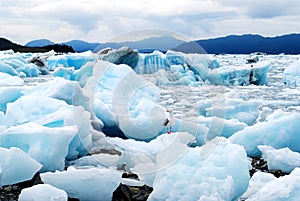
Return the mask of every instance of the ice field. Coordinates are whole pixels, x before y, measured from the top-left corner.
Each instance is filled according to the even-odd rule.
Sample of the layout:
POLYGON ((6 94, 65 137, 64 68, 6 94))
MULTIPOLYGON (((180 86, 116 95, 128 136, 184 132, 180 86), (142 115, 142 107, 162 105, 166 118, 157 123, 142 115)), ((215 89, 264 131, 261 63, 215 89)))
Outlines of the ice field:
POLYGON ((108 50, 98 54, 90 52, 59 55, 54 52, 39 54, 22 54, 9 51, 0 52, 0 186, 10 185, 31 179, 38 172, 43 183, 23 190, 19 200, 26 200, 31 196, 37 200, 43 198, 65 200, 69 197, 85 200, 111 200, 114 192, 121 183, 130 186, 149 186, 154 188, 147 200, 274 200, 297 200, 300 196, 300 155, 300 55, 267 55, 263 54, 243 55, 209 55, 187 54, 170 51, 164 54, 157 51, 150 54, 141 54, 125 47, 118 50, 108 50), (270 170, 280 170, 288 175, 277 178, 266 172, 256 172, 253 176, 248 173, 251 168, 251 157, 259 157, 265 159, 270 170), (174 123, 171 134, 167 134, 167 128, 162 125, 167 115, 166 109, 171 109, 174 114, 174 123), (137 175, 137 179, 123 179, 122 174, 126 172, 137 175), (255 63, 246 63, 250 57, 256 57, 260 60, 255 63), (33 62, 33 58, 38 58, 43 65, 33 62))

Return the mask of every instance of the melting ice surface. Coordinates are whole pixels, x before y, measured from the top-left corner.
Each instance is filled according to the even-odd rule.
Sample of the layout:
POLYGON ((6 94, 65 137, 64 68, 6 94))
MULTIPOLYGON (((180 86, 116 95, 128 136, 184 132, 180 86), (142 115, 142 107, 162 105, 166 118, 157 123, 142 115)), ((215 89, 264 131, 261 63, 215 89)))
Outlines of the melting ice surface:
MULTIPOLYGON (((299 134, 300 90, 297 83, 299 56, 281 55, 268 56, 262 55, 259 62, 252 67, 244 63, 248 55, 208 55, 204 57, 197 55, 187 55, 170 51, 166 54, 156 52, 146 55, 140 54, 137 62, 135 68, 99 61, 97 54, 88 53, 55 56, 51 53, 47 53, 48 67, 54 71, 49 75, 30 78, 35 72, 39 74, 37 66, 27 64, 26 59, 34 55, 15 54, 12 52, 0 53, 0 71, 7 74, 2 74, 0 93, 0 146, 4 147, 5 162, 0 164, 1 186, 31 179, 34 173, 40 170, 44 182, 64 191, 71 197, 93 200, 111 200, 113 192, 121 182, 139 185, 146 184, 155 188, 148 199, 153 200, 167 199, 172 200, 234 200, 240 197, 252 200, 279 200, 283 197, 291 199, 299 197, 299 175, 298 164, 289 162, 299 156, 299 134), (276 162, 269 167, 292 171, 290 175, 277 179, 265 174, 257 174, 249 181, 249 164, 246 156, 261 156, 276 162), (170 136, 165 134, 166 130, 162 125, 167 107, 173 109, 177 121, 170 136), (16 166, 9 151, 14 149, 18 150, 18 155, 27 165, 25 170, 11 177, 10 168, 16 166), (126 181, 121 179, 121 170, 136 173, 141 181, 126 181), (129 140, 104 136, 113 133, 120 137, 129 137, 129 140), (286 190, 278 192, 282 185, 289 185, 286 190), (287 166, 279 165, 283 160, 287 166), (85 156, 89 152, 93 155, 85 156), (65 165, 69 167, 64 171, 65 165)), ((45 186, 32 187, 43 191, 45 186)))

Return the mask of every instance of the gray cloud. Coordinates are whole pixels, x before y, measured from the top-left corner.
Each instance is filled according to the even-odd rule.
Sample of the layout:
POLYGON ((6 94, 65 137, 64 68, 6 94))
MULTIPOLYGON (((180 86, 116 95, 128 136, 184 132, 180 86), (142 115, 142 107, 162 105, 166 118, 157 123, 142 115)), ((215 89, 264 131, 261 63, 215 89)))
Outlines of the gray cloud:
POLYGON ((62 1, 34 0, 30 1, 16 0, 12 1, 8 0, 2 0, 0 3, 0 29, 3 36, 7 36, 13 39, 17 37, 18 42, 24 43, 30 40, 42 37, 46 38, 59 42, 74 39, 80 39, 99 42, 108 40, 122 33, 141 29, 156 28, 174 31, 193 39, 214 37, 224 35, 246 33, 256 33, 264 35, 273 35, 299 31, 300 25, 294 20, 299 20, 300 16, 300 0, 289 1, 283 0, 233 0, 229 1, 225 0, 175 0, 171 1, 151 0, 128 0, 125 2, 122 0, 106 0, 96 1, 92 0, 62 1))

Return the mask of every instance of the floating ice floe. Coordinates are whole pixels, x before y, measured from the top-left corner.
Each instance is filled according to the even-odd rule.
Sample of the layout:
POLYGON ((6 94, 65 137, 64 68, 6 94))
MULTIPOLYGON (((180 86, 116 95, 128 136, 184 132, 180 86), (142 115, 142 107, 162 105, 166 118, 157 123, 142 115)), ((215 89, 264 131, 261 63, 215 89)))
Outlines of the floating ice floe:
POLYGON ((132 50, 131 48, 127 47, 122 47, 118 49, 117 50, 109 48, 104 49, 99 52, 98 53, 100 57, 101 60, 103 60, 116 64, 125 64, 133 68, 135 68, 139 60, 139 54, 137 50, 132 50))
MULTIPOLYGON (((220 200, 235 200, 245 192, 248 186, 249 174, 248 160, 243 147, 231 143, 224 138, 216 138, 202 147, 188 148, 185 153, 172 164, 157 172, 153 185, 154 189, 147 200, 220 200)), ((167 155, 162 155, 157 158, 164 161, 161 157, 167 158, 167 155)), ((169 153, 175 155, 177 152, 169 153)))
MULTIPOLYGON (((36 173, 41 169, 42 165, 33 159, 21 150, 15 147, 8 149, 0 147, 0 156, 1 154, 0 161, 0 186, 9 185, 29 180, 31 180, 35 174, 36 173)), ((0 141, 1 142, 3 143, 2 139, 0 141)))
POLYGON ((203 84, 202 78, 198 75, 195 75, 193 71, 188 69, 188 68, 181 65, 171 65, 169 71, 168 71, 161 69, 154 73, 155 77, 155 84, 159 86, 160 85, 179 85, 194 86, 198 86, 203 84))
POLYGON ((87 63, 96 61, 98 58, 98 56, 90 51, 86 51, 88 52, 80 53, 70 53, 66 55, 59 55, 51 56, 47 59, 48 65, 49 70, 53 70, 57 68, 58 67, 63 67, 67 68, 68 67, 72 67, 76 70, 79 69, 87 63))
POLYGON ((226 66, 215 69, 209 72, 207 76, 208 81, 212 84, 230 86, 234 85, 235 86, 241 85, 241 86, 253 84, 258 85, 267 85, 268 83, 268 79, 267 74, 271 67, 271 64, 268 62, 259 62, 261 63, 252 64, 248 64, 244 66, 226 66))
POLYGON ((51 173, 49 172, 41 174, 41 179, 45 184, 49 184, 55 187, 63 190, 67 193, 69 197, 73 198, 77 198, 81 200, 91 200, 95 201, 99 200, 104 201, 108 201, 112 200, 113 191, 114 192, 121 182, 122 173, 114 170, 97 168, 81 169, 76 169, 72 167, 68 167, 67 171, 51 173))
POLYGON ((243 145, 249 156, 260 156, 261 154, 257 146, 260 145, 268 145, 278 149, 287 147, 293 151, 300 152, 299 131, 300 113, 294 112, 284 112, 281 110, 276 110, 272 115, 268 116, 267 120, 245 128, 243 130, 239 131, 229 138, 233 143, 243 145))
POLYGON ((67 201, 68 199, 67 193, 64 191, 60 189, 54 187, 48 184, 40 184, 27 188, 26 188, 22 190, 19 196, 18 201, 67 201))
MULTIPOLYGON (((23 92, 22 87, 0 87, 0 111, 5 112, 6 112, 7 107, 7 103, 13 102, 23 95, 23 92)), ((17 79, 19 78, 17 77, 16 77, 17 79)), ((1 74, 0 76, 1 78, 1 74)))
POLYGON ((198 110, 200 115, 208 117, 211 117, 216 116, 220 118, 231 119, 236 119, 247 124, 247 125, 251 125, 254 124, 259 116, 259 110, 262 104, 262 101, 257 99, 255 100, 250 100, 246 101, 242 99, 232 98, 220 97, 220 99, 214 100, 210 100, 212 99, 206 100, 198 101, 195 106, 197 111, 198 110))
POLYGON ((7 104, 7 110, 4 119, 4 123, 7 127, 20 125, 26 123, 30 122, 34 122, 40 125, 51 128, 58 127, 71 126, 75 126, 78 128, 76 136, 73 138, 69 148, 68 158, 75 158, 79 155, 86 155, 86 150, 90 146, 91 142, 91 135, 89 131, 90 125, 90 118, 91 116, 89 112, 84 110, 82 106, 77 106, 69 105, 64 101, 56 99, 50 97, 36 96, 31 96, 23 96, 14 102, 7 104))
POLYGON ((275 180, 276 178, 273 174, 269 173, 261 172, 256 172, 251 178, 249 182, 249 185, 247 191, 238 199, 245 200, 252 196, 256 193, 262 188, 269 182, 275 180))
MULTIPOLYGON (((30 123, 24 124, 17 126, 13 126, 7 129, 0 133, 0 147, 8 148, 15 147, 19 148, 27 154, 32 158, 42 164, 41 172, 48 171, 63 170, 65 166, 65 158, 67 157, 69 149, 69 145, 76 134, 77 130, 75 126, 64 127, 54 128, 50 128, 31 122, 30 123)), ((14 159, 17 163, 19 161, 14 159)))
POLYGON ((9 55, 5 54, 7 55, 0 55, 0 72, 7 73, 13 76, 28 77, 36 77, 41 73, 39 69, 35 64, 29 63, 23 58, 21 54, 17 54, 9 55))
POLYGON ((153 53, 149 54, 140 54, 139 61, 137 65, 134 69, 138 74, 151 74, 156 72, 162 69, 168 71, 172 65, 180 65, 192 71, 196 76, 200 76, 202 80, 205 80, 208 72, 209 67, 213 68, 219 65, 217 61, 212 62, 207 55, 197 54, 186 54, 179 52, 172 51, 168 50, 166 54, 164 54, 158 51, 154 51, 153 53))
POLYGON ((286 67, 283 73, 283 82, 288 85, 296 86, 300 86, 300 61, 297 61, 286 67))
POLYGON ((20 78, 15 76, 11 76, 10 74, 0 72, 0 87, 9 86, 20 86, 24 85, 24 81, 20 78))
POLYGON ((289 148, 275 149, 273 147, 264 145, 261 145, 257 147, 262 153, 262 158, 264 158, 267 162, 269 171, 270 170, 281 170, 284 172, 288 173, 292 171, 297 167, 300 167, 300 153, 291 151, 289 148))
POLYGON ((296 168, 290 175, 284 176, 276 179, 272 179, 261 188, 260 188, 258 192, 248 198, 247 201, 267 200, 278 201, 287 200, 291 200, 295 201, 299 199, 300 195, 300 168, 296 168))
POLYGON ((221 136, 228 138, 238 131, 243 129, 248 126, 248 125, 235 119, 231 119, 229 120, 217 117, 216 116, 212 117, 207 117, 199 116, 198 119, 200 124, 205 124, 207 128, 209 128, 207 135, 207 139, 210 140, 216 137, 221 136))

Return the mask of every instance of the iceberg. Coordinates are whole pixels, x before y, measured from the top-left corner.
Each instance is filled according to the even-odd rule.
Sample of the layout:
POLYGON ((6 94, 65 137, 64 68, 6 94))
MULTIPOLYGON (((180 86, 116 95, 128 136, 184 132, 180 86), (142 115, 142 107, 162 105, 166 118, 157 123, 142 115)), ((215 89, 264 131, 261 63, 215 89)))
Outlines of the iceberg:
MULTIPOLYGON (((5 113, 7 108, 7 104, 11 102, 13 102, 19 98, 23 95, 22 87, 0 87, 0 111, 4 112, 5 113)), ((16 79, 14 78, 18 79, 18 77, 13 78, 16 79)), ((0 76, 1 77, 1 73, 0 72, 0 76)), ((2 82, 2 79, 0 78, 1 79, 2 82)))
POLYGON ((20 86, 24 85, 24 81, 20 78, 15 76, 8 75, 10 74, 0 72, 0 87, 9 86, 20 86))
POLYGON ((208 74, 207 76, 207 80, 212 84, 216 85, 235 86, 241 86, 253 84, 256 85, 267 85, 268 83, 268 79, 267 74, 271 67, 271 64, 268 62, 259 62, 261 63, 252 64, 248 64, 244 66, 226 66, 211 70, 208 74))
POLYGON ((80 53, 70 53, 66 55, 59 55, 51 56, 47 59, 48 65, 49 70, 53 71, 54 70, 58 67, 63 67, 67 68, 68 67, 72 67, 76 70, 79 69, 87 63, 90 62, 95 62, 98 58, 98 56, 90 51, 86 51, 88 52, 80 53))
POLYGON ((256 193, 268 183, 276 179, 276 178, 273 174, 269 173, 261 172, 256 172, 251 178, 249 182, 249 185, 247 191, 238 199, 243 200, 245 200, 252 196, 256 193))
POLYGON ((160 85, 179 85, 194 86, 198 86, 203 84, 203 82, 200 76, 199 75, 195 75, 193 71, 188 69, 188 68, 181 65, 171 65, 169 71, 164 71, 166 70, 161 69, 154 73, 155 77, 155 84, 159 86, 160 85))
POLYGON ((69 126, 76 126, 78 130, 76 135, 72 141, 69 148, 70 148, 68 158, 75 158, 79 155, 87 155, 87 150, 90 146, 92 141, 92 137, 89 131, 91 114, 87 111, 81 106, 68 105, 65 101, 56 99, 50 97, 36 96, 29 96, 23 96, 14 102, 7 104, 7 109, 6 114, 4 118, 4 124, 8 127, 20 125, 25 123, 32 122, 51 128, 69 126))
POLYGON ((5 55, 1 57, 0 58, 0 72, 8 73, 9 74, 15 76, 19 76, 23 75, 27 77, 36 77, 41 73, 39 69, 36 65, 32 63, 28 64, 26 60, 22 57, 23 56, 18 54, 14 54, 12 55, 5 55))
POLYGON ((266 160, 267 161, 268 169, 271 170, 281 170, 284 172, 289 173, 293 171, 296 167, 300 167, 300 153, 291 151, 289 148, 275 149, 273 147, 264 145, 261 145, 257 147, 262 153, 262 158, 266 160))
MULTIPOLYGON (((21 150, 15 147, 8 149, 0 147, 0 185, 1 186, 9 185, 25 181, 32 179, 35 174, 36 173, 41 169, 42 165, 33 159, 21 150)), ((0 142, 4 142, 1 139, 0 142)))
POLYGON ((153 53, 147 54, 139 54, 140 57, 137 65, 134 69, 136 73, 141 74, 152 74, 160 70, 169 71, 172 65, 178 65, 183 66, 194 73, 196 80, 199 76, 202 80, 206 80, 206 76, 208 72, 209 67, 215 66, 217 62, 211 62, 207 55, 195 54, 186 54, 169 50, 164 54, 158 51, 154 51, 153 53))
POLYGON ((211 117, 215 116, 220 118, 231 119, 237 119, 238 121, 246 123, 248 125, 253 125, 257 120, 259 116, 259 110, 262 105, 262 101, 258 99, 254 100, 250 100, 246 101, 242 99, 238 98, 220 98, 220 100, 202 100, 197 102, 195 106, 196 110, 199 111, 199 114, 206 117, 211 117))
POLYGON ((245 151, 241 146, 230 143, 230 141, 224 138, 216 138, 202 147, 188 148, 186 151, 177 161, 158 172, 155 178, 153 186, 154 189, 147 200, 191 200, 234 200, 241 196, 248 188, 249 174, 248 160, 245 151))
POLYGON ((95 201, 99 200, 104 201, 108 201, 112 200, 113 191, 114 192, 121 182, 122 173, 115 170, 97 168, 81 169, 76 169, 73 167, 68 167, 67 171, 51 173, 49 172, 40 174, 42 180, 45 184, 49 184, 55 187, 63 190, 67 192, 68 196, 72 198, 77 198, 81 200, 91 200, 95 201))
POLYGON ((235 119, 231 119, 229 120, 217 117, 216 116, 212 117, 207 117, 199 116, 198 119, 199 119, 199 123, 202 124, 206 125, 207 128, 209 128, 207 135, 207 139, 210 140, 216 137, 221 136, 228 138, 238 131, 242 130, 246 127, 248 126, 248 125, 235 119))
POLYGON ((283 82, 288 85, 295 86, 300 86, 300 61, 297 61, 286 67, 283 73, 283 82))
POLYGON ((32 158, 37 161, 43 165, 41 169, 42 172, 48 171, 63 170, 65 167, 65 159, 68 154, 69 146, 72 140, 77 132, 77 128, 74 126, 54 128, 50 128, 42 126, 32 122, 9 128, 0 133, 0 147, 8 148, 15 147, 19 148, 27 154, 32 158))
POLYGON ((78 82, 72 81, 67 80, 59 77, 55 77, 54 79, 44 83, 41 83, 32 88, 26 89, 22 92, 27 96, 44 97, 49 97, 65 101, 67 104, 77 106, 81 106, 85 108, 87 110, 89 110, 88 105, 88 97, 85 96, 78 82))
POLYGON ((100 55, 100 59, 103 60, 116 64, 125 64, 133 68, 133 70, 136 66, 139 60, 139 54, 137 50, 132 50, 131 48, 127 47, 122 47, 116 50, 107 48, 97 53, 100 55))
POLYGON ((248 198, 247 201, 268 200, 276 201, 289 200, 298 200, 300 195, 300 169, 296 168, 290 175, 285 176, 272 180, 264 185, 262 188, 260 188, 258 192, 248 198))
POLYGON ((64 191, 60 189, 54 187, 48 184, 40 184, 27 188, 26 188, 22 190, 20 195, 18 201, 67 201, 68 199, 67 193, 64 191))
POLYGON ((100 153, 102 154, 94 154, 90 156, 85 156, 80 158, 76 160, 71 161, 67 164, 70 166, 77 167, 85 166, 86 167, 90 166, 91 167, 100 167, 114 169, 116 168, 120 159, 120 157, 119 155, 115 155, 100 153))
POLYGON ((294 112, 284 112, 281 110, 276 110, 272 115, 268 116, 266 121, 258 123, 252 126, 249 126, 240 131, 239 131, 229 138, 233 143, 239 144, 243 146, 247 152, 248 156, 260 156, 261 153, 257 146, 260 145, 268 145, 278 149, 287 147, 293 151, 300 152, 299 133, 299 129, 298 125, 300 121, 300 113, 294 112))

